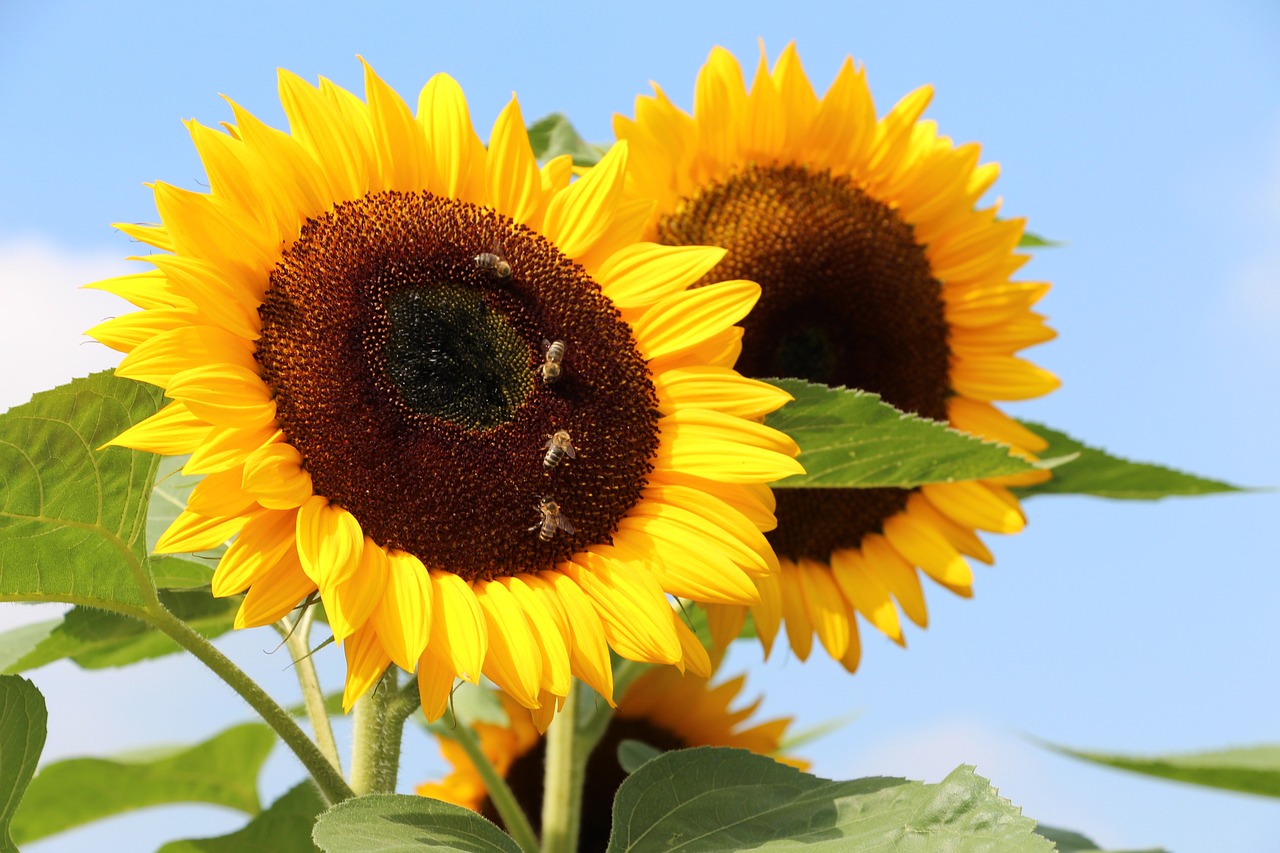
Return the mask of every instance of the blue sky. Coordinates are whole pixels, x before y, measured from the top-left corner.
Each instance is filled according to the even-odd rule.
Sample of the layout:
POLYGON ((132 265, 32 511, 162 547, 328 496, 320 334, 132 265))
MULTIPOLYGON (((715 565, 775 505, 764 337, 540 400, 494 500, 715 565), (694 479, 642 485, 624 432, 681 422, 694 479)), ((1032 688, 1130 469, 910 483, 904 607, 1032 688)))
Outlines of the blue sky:
MULTIPOLYGON (((212 123, 231 118, 220 91, 277 125, 276 67, 360 89, 359 53, 411 102, 431 74, 447 70, 463 85, 482 136, 514 89, 528 118, 564 110, 590 139, 609 140, 611 113, 627 110, 652 79, 687 108, 697 70, 716 43, 753 63, 762 36, 773 55, 794 38, 816 87, 823 91, 846 53, 865 63, 881 111, 919 84, 937 86, 929 116, 957 141, 977 141, 1004 170, 996 188, 1007 214, 1028 216, 1031 229, 1068 244, 1037 256, 1026 275, 1056 283, 1042 306, 1062 336, 1031 355, 1064 379, 1063 390, 1014 410, 1121 453, 1261 487, 1280 484, 1274 427, 1280 415, 1280 6, 1258 3, 733 3, 562 4, 318 3, 0 4, 0 356, 0 409, 75 375, 114 364, 113 355, 80 337, 81 330, 123 310, 116 301, 75 287, 126 269, 123 258, 139 249, 108 224, 156 218, 145 182, 156 178, 196 189, 204 177, 180 118, 212 123)), ((804 665, 781 653, 762 668, 746 650, 728 665, 754 666, 749 681, 771 715, 794 714, 802 727, 859 708, 861 719, 809 749, 817 774, 841 779, 881 773, 937 780, 958 763, 973 763, 1033 818, 1083 831, 1109 847, 1165 846, 1181 853, 1273 850, 1280 820, 1276 802, 1183 787, 1080 765, 1034 747, 1023 735, 1099 750, 1161 752, 1280 740, 1275 654, 1280 647, 1280 574, 1274 539, 1280 495, 1268 493, 1140 505, 1048 497, 1029 503, 1030 527, 1016 538, 990 538, 997 566, 980 568, 971 602, 930 589, 931 628, 911 633, 906 653, 864 631, 864 668, 853 678, 817 660, 804 665)), ((52 706, 47 758, 204 737, 250 712, 194 662, 172 659, 103 674, 55 664, 33 674, 52 706)), ((228 832, 240 818, 213 808, 167 808, 29 846, 32 853, 154 848, 170 837, 228 832)), ((221 645, 284 696, 296 689, 270 633, 239 634, 221 645)), ((441 769, 425 739, 412 737, 401 773, 406 786, 441 769)), ((289 787, 302 771, 279 753, 263 778, 269 797, 289 787)), ((330 685, 341 677, 336 654, 320 653, 330 685)), ((24 615, 2 605, 0 626, 24 615)))

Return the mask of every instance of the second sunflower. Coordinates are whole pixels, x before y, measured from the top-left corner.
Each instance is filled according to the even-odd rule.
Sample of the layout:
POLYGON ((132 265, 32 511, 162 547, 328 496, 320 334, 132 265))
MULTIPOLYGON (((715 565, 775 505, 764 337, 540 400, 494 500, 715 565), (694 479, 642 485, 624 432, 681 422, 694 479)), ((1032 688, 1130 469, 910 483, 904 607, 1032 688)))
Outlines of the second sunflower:
MULTIPOLYGON (((793 377, 876 392, 894 406, 1034 454, 1043 441, 997 409, 993 402, 1037 397, 1057 388, 1058 379, 1014 353, 1056 335, 1031 308, 1049 289, 1046 283, 1011 280, 1028 258, 1017 253, 1024 221, 998 219, 998 206, 977 207, 999 174, 996 164, 980 164, 977 144, 957 146, 921 117, 933 93, 928 86, 912 92, 879 121, 863 72, 847 58, 825 97, 817 97, 791 45, 770 71, 763 54, 749 90, 736 58, 717 47, 698 76, 692 116, 675 107, 662 91, 637 98, 635 119, 615 116, 615 133, 630 144, 629 197, 657 201, 645 236, 667 245, 717 244, 730 252, 712 275, 755 279, 764 289, 738 347, 722 363, 753 377, 793 377)), ((757 580, 762 602, 751 610, 767 651, 784 620, 791 647, 802 660, 810 655, 815 634, 828 653, 852 672, 861 658, 855 612, 900 644, 904 641, 898 609, 922 628, 928 620, 917 568, 955 594, 970 597, 973 578, 966 556, 990 563, 993 558, 975 531, 1015 533, 1026 521, 1009 489, 1017 478, 922 486, 917 489, 776 489, 778 528, 768 534, 785 571, 757 580)), ((737 635, 747 608, 712 605, 710 618, 719 643, 737 635)))

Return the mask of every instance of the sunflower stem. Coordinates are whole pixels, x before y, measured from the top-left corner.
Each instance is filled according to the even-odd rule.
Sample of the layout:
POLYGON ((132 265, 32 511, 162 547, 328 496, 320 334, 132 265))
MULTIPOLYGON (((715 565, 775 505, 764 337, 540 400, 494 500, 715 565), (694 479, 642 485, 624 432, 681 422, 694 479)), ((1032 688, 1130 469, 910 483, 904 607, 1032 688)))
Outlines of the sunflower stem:
POLYGON ((371 688, 356 701, 353 713, 353 742, 350 780, 353 791, 359 796, 377 793, 393 793, 395 788, 400 748, 399 730, 394 738, 389 737, 388 714, 390 707, 398 692, 398 670, 392 664, 371 688))
POLYGON ((148 609, 151 623, 202 662, 242 697, 280 737, 294 753, 310 774, 326 802, 331 805, 353 797, 353 791, 315 743, 310 740, 290 714, 276 703, 262 688, 207 640, 163 607, 148 609))
POLYGON ((538 839, 526 815, 504 777, 498 773, 481 747, 478 737, 470 726, 455 722, 455 727, 447 734, 460 745, 481 777, 490 799, 502 820, 505 828, 515 841, 523 853, 539 853, 538 839))
POLYGON ((337 772, 341 774, 341 763, 319 680, 309 648, 309 636, 316 609, 308 606, 292 624, 285 620, 284 628, 286 632, 285 642, 291 656, 307 713, 313 729, 317 746, 337 772))
POLYGON ((578 690, 572 685, 563 707, 558 713, 548 729, 546 737, 544 794, 542 819, 543 853, 576 853, 580 826, 585 766, 589 750, 584 750, 578 725, 578 690))

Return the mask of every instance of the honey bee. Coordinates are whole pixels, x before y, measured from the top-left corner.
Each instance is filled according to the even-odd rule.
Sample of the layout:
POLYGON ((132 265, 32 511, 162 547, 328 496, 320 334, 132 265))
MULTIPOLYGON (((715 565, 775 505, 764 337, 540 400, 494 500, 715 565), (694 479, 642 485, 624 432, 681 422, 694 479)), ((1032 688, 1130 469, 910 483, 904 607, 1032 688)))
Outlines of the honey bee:
POLYGON ((558 465, 566 454, 571 458, 576 458, 576 453, 571 441, 569 432, 565 430, 559 430, 553 435, 547 436, 548 440, 545 446, 546 453, 542 463, 544 468, 548 473, 558 465))
POLYGON ((510 264, 501 256, 492 252, 487 252, 476 255, 472 260, 478 269, 487 271, 499 279, 506 279, 510 277, 512 272, 510 264))
POLYGON ((551 496, 543 496, 535 508, 542 514, 542 519, 527 530, 532 531, 537 530, 539 539, 544 542, 551 542, 557 527, 572 535, 574 527, 561 513, 558 503, 551 496))
POLYGON ((540 369, 544 384, 553 384, 559 379, 562 373, 562 366, 565 350, 565 342, 560 340, 553 342, 543 339, 544 361, 540 369))

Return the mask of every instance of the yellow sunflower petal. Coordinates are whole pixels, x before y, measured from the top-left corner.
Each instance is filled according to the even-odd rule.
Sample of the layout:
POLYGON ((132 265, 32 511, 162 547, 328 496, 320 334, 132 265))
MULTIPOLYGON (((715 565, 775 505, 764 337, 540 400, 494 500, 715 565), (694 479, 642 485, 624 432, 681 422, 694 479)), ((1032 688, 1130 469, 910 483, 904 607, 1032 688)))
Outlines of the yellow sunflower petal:
MULTIPOLYGON (((385 594, 387 586, 388 558, 382 547, 365 535, 359 554, 357 569, 343 580, 330 584, 318 584, 328 620, 336 641, 341 643, 349 636, 366 625, 385 594)), ((375 631, 377 625, 370 625, 375 631)))
POLYGON ((784 562, 784 569, 779 576, 779 586, 781 594, 783 618, 790 646, 798 659, 805 662, 811 653, 814 633, 814 628, 801 585, 800 568, 794 564, 788 565, 784 562))
POLYGON ((685 408, 704 408, 744 418, 758 418, 778 409, 793 399, 789 393, 769 383, 744 377, 730 368, 714 366, 698 366, 672 369, 655 376, 654 383, 659 399, 659 410, 666 414, 685 408))
POLYGON ((426 148, 422 131, 403 99, 380 78, 368 63, 364 62, 364 78, 373 145, 381 188, 390 190, 413 191, 425 186, 428 172, 426 148))
POLYGON ((296 513, 292 511, 258 513, 248 520, 239 532, 235 540, 222 557, 212 578, 212 592, 215 597, 223 597, 241 592, 247 589, 265 573, 275 567, 295 545, 296 513))
POLYGON ((854 629, 850 622, 848 607, 828 569, 810 560, 801 560, 798 567, 799 587, 813 627, 823 646, 833 658, 841 658, 848 648, 851 633, 854 629))
POLYGON ((613 700, 613 680, 606 631, 594 605, 574 580, 557 571, 542 572, 529 584, 536 590, 542 585, 558 598, 565 610, 566 618, 571 628, 569 632, 572 674, 592 687, 611 704, 613 700))
POLYGON ((618 251, 596 271, 596 278, 606 296, 621 308, 638 308, 650 305, 665 297, 681 292, 710 272, 725 256, 726 250, 716 247, 691 246, 671 247, 655 243, 641 242, 618 251))
POLYGON ((542 680, 542 661, 526 616, 519 602, 502 582, 479 582, 474 585, 475 596, 486 619, 489 641, 489 646, 484 665, 484 674, 526 708, 536 708, 540 706, 538 699, 540 684, 542 680))
POLYGON ((890 544, 909 561, 917 565, 929 575, 945 585, 957 587, 971 587, 973 580, 972 570, 960 554, 940 533, 906 513, 900 513, 884 523, 884 534, 890 544))
POLYGON ((970 527, 1000 533, 1016 533, 1025 526, 1025 518, 1015 501, 1011 504, 982 483, 970 481, 944 484, 929 484, 921 488, 923 493, 933 505, 960 524, 970 527))
POLYGON ((295 548, 286 551, 281 559, 257 578, 247 592, 236 614, 234 628, 240 629, 264 626, 278 621, 286 616, 305 598, 317 589, 303 571, 295 548))
POLYGON ((245 461, 242 486, 245 491, 253 496, 262 506, 272 509, 290 509, 298 507, 313 495, 311 477, 302 467, 301 454, 291 445, 280 441, 261 447, 250 454, 245 461))
POLYGON ((747 95, 741 69, 735 57, 725 49, 716 46, 711 52, 707 62, 699 73, 695 86, 694 108, 700 147, 716 162, 731 162, 738 153, 739 134, 736 124, 745 105, 747 95))
POLYGON ((576 556, 574 562, 560 564, 557 568, 574 580, 592 602, 600 618, 609 643, 620 655, 635 660, 672 664, 682 659, 682 649, 671 623, 664 593, 654 578, 647 571, 626 565, 625 561, 610 558, 597 553, 587 552, 576 556))
POLYGON ((897 601, 903 612, 914 623, 923 629, 928 626, 928 616, 922 587, 916 570, 881 534, 873 534, 863 539, 861 550, 868 571, 887 587, 897 601))
POLYGON ((212 429, 208 423, 194 415, 183 403, 175 401, 168 404, 158 412, 121 433, 102 446, 118 446, 167 455, 178 455, 189 453, 203 442, 212 429))
POLYGON ((241 365, 224 363, 190 368, 175 374, 168 380, 166 395, 183 402, 196 415, 215 425, 247 429, 260 428, 274 423, 276 408, 269 390, 252 370, 241 365))
POLYGON ((432 625, 433 588, 427 571, 417 556, 401 551, 393 551, 387 554, 387 586, 371 618, 384 648, 393 661, 407 671, 412 671, 428 645, 432 625))
POLYGON ((534 639, 534 645, 541 655, 542 682, 540 689, 562 697, 567 695, 572 682, 568 645, 555 610, 519 576, 497 581, 506 586, 526 617, 534 639))
POLYGON ((657 359, 700 344, 715 333, 738 322, 745 317, 760 296, 760 286, 751 281, 727 281, 673 294, 664 298, 643 314, 634 325, 634 333, 643 354, 649 359, 657 359))
POLYGON ((971 356, 959 359, 952 377, 952 383, 956 390, 965 396, 979 400, 1021 400, 1045 395, 1059 387, 1062 382, 1051 373, 1023 359, 1012 356, 971 356))
POLYGON ((255 395, 266 400, 270 394, 257 378, 258 366, 253 356, 252 344, 240 337, 217 327, 185 325, 164 331, 142 342, 129 353, 117 368, 117 375, 170 389, 177 374, 220 364, 237 367, 251 376, 262 390, 255 395))
POLYGON ((857 612, 875 627, 900 645, 904 643, 903 634, 898 612, 890 596, 889 589, 878 574, 869 568, 863 555, 854 549, 840 549, 833 553, 830 560, 831 568, 830 572, 840 591, 857 612))
POLYGON ((590 249, 606 228, 622 193, 627 160, 627 145, 618 142, 585 177, 558 191, 550 200, 542 225, 542 233, 566 255, 575 258, 590 249))
POLYGON ((472 587, 455 574, 437 570, 430 572, 433 588, 431 636, 429 648, 433 646, 446 650, 456 674, 478 684, 489 647, 489 635, 485 615, 481 609, 472 587))
POLYGON ((431 722, 440 718, 446 710, 455 679, 455 671, 451 660, 429 644, 418 661, 417 680, 422 710, 427 721, 431 722))
POLYGON ((375 684, 392 662, 381 646, 375 631, 369 626, 347 638, 343 645, 347 664, 347 678, 343 696, 343 711, 348 713, 357 700, 375 684))
POLYGON ((359 566, 364 539, 359 522, 348 511, 318 495, 308 499, 298 510, 296 530, 297 545, 302 566, 312 580, 322 590, 331 589, 351 576, 359 566))
POLYGON ((245 525, 248 519, 246 515, 230 518, 212 518, 199 515, 183 510, 160 537, 154 549, 157 554, 204 551, 217 547, 225 543, 245 525))
POLYGON ((684 615, 677 610, 672 610, 673 627, 679 639, 682 651, 682 660, 678 667, 701 678, 710 678, 713 673, 713 669, 708 651, 691 628, 686 624, 684 615))
POLYGON ((437 194, 477 203, 483 200, 470 195, 474 169, 483 181, 483 147, 473 129, 466 99, 458 83, 447 74, 435 74, 420 93, 418 105, 418 120, 424 130, 427 141, 425 161, 427 169, 427 187, 437 194))
POLYGON ((534 223, 544 207, 541 179, 518 102, 514 96, 498 116, 491 135, 486 180, 488 196, 495 207, 519 223, 529 225, 534 223))

